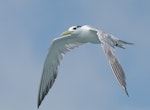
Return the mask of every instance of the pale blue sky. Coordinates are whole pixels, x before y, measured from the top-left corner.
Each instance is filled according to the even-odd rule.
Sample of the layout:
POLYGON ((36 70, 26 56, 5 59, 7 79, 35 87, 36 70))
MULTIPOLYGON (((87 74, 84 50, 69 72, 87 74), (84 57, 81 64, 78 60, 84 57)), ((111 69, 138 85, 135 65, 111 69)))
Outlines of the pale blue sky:
POLYGON ((107 61, 100 46, 101 45, 95 45, 89 44, 73 50, 65 56, 59 68, 59 74, 52 88, 40 107, 39 110, 101 110, 150 110, 150 69, 149 64, 150 48, 149 44, 150 36, 150 0, 72 0, 26 0, 0 0, 0 68, 0 86, 1 90, 0 95, 0 110, 37 110, 37 96, 43 65, 48 48, 55 37, 59 37, 59 35, 73 25, 85 25, 85 24, 93 26, 103 30, 121 39, 135 43, 135 46, 127 46, 127 49, 124 50, 116 48, 118 56, 126 74, 127 82, 127 87, 130 97, 127 97, 117 82, 110 69, 107 61))

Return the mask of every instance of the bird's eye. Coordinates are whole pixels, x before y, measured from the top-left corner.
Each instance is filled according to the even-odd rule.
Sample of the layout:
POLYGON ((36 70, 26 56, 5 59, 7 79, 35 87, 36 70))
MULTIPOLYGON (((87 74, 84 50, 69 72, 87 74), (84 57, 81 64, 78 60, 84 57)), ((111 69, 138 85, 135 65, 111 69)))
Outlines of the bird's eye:
POLYGON ((77 28, 78 27, 74 27, 73 30, 76 30, 77 28))
POLYGON ((76 30, 76 29, 81 27, 82 26, 77 26, 72 28, 74 29, 72 30, 76 30))

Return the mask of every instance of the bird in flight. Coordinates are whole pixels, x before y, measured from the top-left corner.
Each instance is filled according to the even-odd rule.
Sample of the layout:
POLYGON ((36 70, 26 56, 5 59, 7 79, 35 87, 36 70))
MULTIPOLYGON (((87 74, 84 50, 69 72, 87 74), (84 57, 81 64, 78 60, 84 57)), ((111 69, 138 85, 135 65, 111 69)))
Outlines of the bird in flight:
POLYGON ((117 47, 119 47, 125 49, 124 45, 127 44, 133 44, 119 39, 107 33, 87 25, 83 25, 85 26, 74 26, 70 27, 67 31, 63 32, 59 38, 54 39, 50 47, 49 48, 48 53, 46 57, 43 69, 43 74, 42 72, 41 80, 39 88, 38 99, 38 108, 51 87, 52 87, 53 83, 54 83, 58 73, 58 66, 60 65, 60 61, 67 52, 75 48, 87 43, 100 44, 101 44, 103 50, 108 60, 110 66, 118 82, 121 86, 125 92, 127 96, 128 94, 126 87, 126 80, 124 72, 116 55, 115 52, 114 48, 117 47))

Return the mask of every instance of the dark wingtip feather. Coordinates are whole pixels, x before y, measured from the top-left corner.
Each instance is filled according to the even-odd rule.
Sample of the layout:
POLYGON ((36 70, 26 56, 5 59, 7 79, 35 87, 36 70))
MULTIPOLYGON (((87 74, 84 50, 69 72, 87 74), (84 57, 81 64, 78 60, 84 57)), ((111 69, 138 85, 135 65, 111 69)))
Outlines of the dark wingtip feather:
MULTIPOLYGON (((42 97, 40 97, 41 83, 40 86, 39 90, 38 99, 37 107, 38 109, 41 104, 43 100, 48 93, 49 90, 52 86, 55 81, 55 80, 57 76, 57 72, 56 71, 53 77, 53 80, 50 80, 50 81, 47 85, 43 93, 42 92, 42 97)), ((57 70, 57 69, 56 68, 56 70, 57 70)))
POLYGON ((39 99, 38 100, 37 108, 39 108, 39 106, 40 106, 42 101, 39 99))
POLYGON ((127 92, 126 86, 124 89, 127 96, 129 97, 128 90, 127 92))

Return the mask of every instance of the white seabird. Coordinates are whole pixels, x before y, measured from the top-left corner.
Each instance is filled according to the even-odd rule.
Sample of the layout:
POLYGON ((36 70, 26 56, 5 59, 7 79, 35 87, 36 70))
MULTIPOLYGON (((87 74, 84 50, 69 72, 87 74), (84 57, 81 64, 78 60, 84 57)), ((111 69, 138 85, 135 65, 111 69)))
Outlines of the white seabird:
POLYGON ((118 39, 111 35, 107 33, 92 27, 87 25, 83 25, 85 26, 73 26, 63 33, 61 35, 59 38, 54 39, 50 47, 44 64, 43 71, 40 84, 38 96, 38 107, 39 107, 44 98, 47 94, 49 90, 52 86, 57 76, 58 72, 58 65, 60 65, 60 61, 63 57, 65 53, 75 48, 75 47, 79 47, 81 45, 88 43, 101 44, 102 47, 107 58, 113 73, 121 86, 127 95, 128 95, 128 93, 126 87, 126 80, 124 72, 115 53, 114 46, 119 47, 125 49, 124 44, 134 44, 132 43, 126 42, 118 39))

